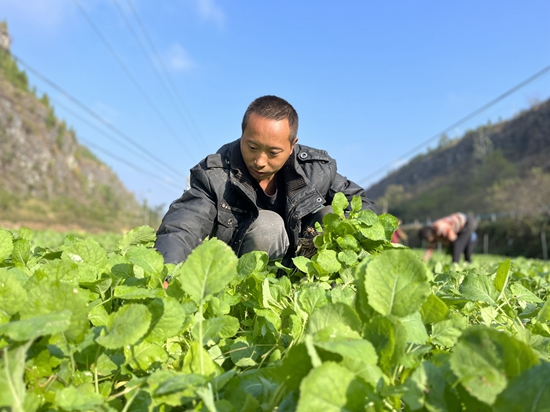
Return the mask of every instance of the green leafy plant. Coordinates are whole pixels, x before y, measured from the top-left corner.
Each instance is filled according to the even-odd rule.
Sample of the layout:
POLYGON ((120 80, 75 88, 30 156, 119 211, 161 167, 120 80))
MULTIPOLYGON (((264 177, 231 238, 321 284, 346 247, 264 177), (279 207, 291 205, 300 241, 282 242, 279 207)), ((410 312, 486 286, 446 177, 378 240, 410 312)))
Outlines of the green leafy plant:
POLYGON ((479 266, 441 264, 426 266, 412 250, 389 242, 398 220, 391 216, 362 211, 359 197, 350 203, 338 194, 333 201, 334 213, 327 216, 314 241, 318 251, 311 259, 296 256, 294 268, 277 277, 279 266, 269 261, 265 252, 251 252, 238 258, 226 244, 214 238, 203 242, 182 265, 165 264, 161 255, 154 249, 154 229, 144 226, 129 231, 111 247, 102 246, 91 237, 67 236, 62 244, 46 247, 33 245, 34 233, 27 229, 16 234, 0 229, 0 407, 18 411, 275 411, 522 410, 543 410, 550 402, 549 379, 550 305, 548 298, 550 266, 542 261, 496 259, 479 266), (172 279, 166 290, 162 283, 169 275, 172 279))

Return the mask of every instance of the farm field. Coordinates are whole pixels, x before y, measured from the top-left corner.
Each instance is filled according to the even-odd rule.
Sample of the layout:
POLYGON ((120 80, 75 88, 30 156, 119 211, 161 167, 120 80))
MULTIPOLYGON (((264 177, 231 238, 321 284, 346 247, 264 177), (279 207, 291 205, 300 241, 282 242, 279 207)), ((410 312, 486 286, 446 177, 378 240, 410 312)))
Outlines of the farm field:
POLYGON ((473 264, 450 264, 450 257, 436 253, 426 265, 418 258, 423 251, 406 248, 388 241, 397 226, 397 218, 360 210, 360 199, 352 201, 352 212, 346 215, 347 199, 337 196, 315 243, 318 251, 311 259, 301 256, 294 259, 295 270, 267 260, 267 254, 254 251, 239 258, 222 242, 211 238, 198 247, 182 265, 164 264, 162 256, 153 249, 155 233, 149 226, 137 227, 123 235, 62 234, 24 229, 14 231, 0 230, 0 410, 27 411, 419 411, 550 411, 550 302, 550 264, 546 261, 475 254, 473 264), (171 278, 166 289, 162 285, 167 276, 171 278))

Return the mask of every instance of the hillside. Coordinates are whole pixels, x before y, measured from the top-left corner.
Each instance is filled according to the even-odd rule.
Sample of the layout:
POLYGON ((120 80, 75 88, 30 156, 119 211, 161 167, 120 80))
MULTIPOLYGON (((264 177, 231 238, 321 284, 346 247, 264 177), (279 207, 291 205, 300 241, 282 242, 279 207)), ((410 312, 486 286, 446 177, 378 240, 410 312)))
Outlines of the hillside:
POLYGON ((9 40, 5 24, 0 24, 0 81, 0 226, 15 226, 22 225, 43 227, 60 226, 66 228, 78 228, 94 231, 124 229, 142 223, 143 210, 132 193, 127 190, 112 170, 99 160, 84 146, 78 143, 75 131, 57 118, 47 96, 37 97, 29 88, 26 74, 18 69, 9 52, 9 40))
POLYGON ((437 218, 446 214, 458 211, 471 212, 479 215, 508 213, 533 214, 548 209, 550 202, 550 100, 536 105, 510 119, 493 125, 488 124, 469 131, 460 138, 450 139, 444 136, 437 148, 414 158, 410 162, 367 189, 368 195, 377 202, 379 209, 386 208, 388 212, 400 217, 404 222, 437 218))

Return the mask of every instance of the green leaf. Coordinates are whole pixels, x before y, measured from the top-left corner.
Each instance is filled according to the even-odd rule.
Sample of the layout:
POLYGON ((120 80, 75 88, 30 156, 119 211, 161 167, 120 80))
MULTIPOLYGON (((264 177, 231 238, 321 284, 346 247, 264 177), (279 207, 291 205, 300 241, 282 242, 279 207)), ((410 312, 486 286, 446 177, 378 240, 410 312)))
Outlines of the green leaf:
POLYGON ((378 317, 373 319, 365 325, 363 333, 364 337, 373 344, 376 349, 379 359, 379 366, 385 373, 389 374, 392 369, 399 363, 404 354, 405 347, 407 343, 407 334, 405 328, 397 321, 394 323, 386 317, 378 317))
POLYGON ((55 334, 67 330, 70 326, 71 310, 65 310, 60 312, 54 312, 44 315, 40 315, 32 318, 11 322, 6 324, 0 325, 0 334, 6 335, 16 341, 24 341, 33 340, 40 336, 55 334))
MULTIPOLYGON (((205 345, 210 341, 217 343, 220 338, 227 338, 235 336, 240 327, 239 321, 237 318, 230 316, 224 316, 220 317, 207 319, 202 321, 202 329, 203 337, 202 344, 205 345)), ((198 340, 199 338, 199 323, 197 322, 192 331, 194 338, 198 340)))
POLYGON ((345 250, 343 251, 338 253, 338 260, 348 266, 353 266, 358 260, 358 254, 351 250, 345 250))
POLYGON ((9 317, 19 312, 24 306, 27 295, 26 291, 13 273, 0 267, 0 312, 4 313, 9 317))
POLYGON ((431 324, 439 322, 447 319, 449 314, 449 308, 442 300, 432 293, 431 293, 421 307, 420 312, 422 316, 422 321, 426 324, 431 324))
POLYGON ((164 261, 162 255, 158 252, 156 250, 148 249, 142 246, 132 246, 126 251, 126 256, 131 263, 142 268, 146 274, 150 276, 154 275, 158 277, 160 276, 164 268, 164 261))
POLYGON ((386 250, 373 259, 366 267, 365 286, 368 296, 368 303, 378 312, 383 315, 394 315, 400 317, 404 317, 418 311, 430 293, 430 287, 427 280, 426 269, 415 253, 409 249, 386 250))
POLYGON ((165 363, 169 359, 165 349, 158 344, 145 341, 136 345, 124 347, 124 355, 128 364, 133 368, 144 371, 150 370, 153 365, 157 365, 165 363))
POLYGON ((350 357, 369 365, 377 365, 378 357, 374 347, 371 342, 361 339, 353 339, 337 338, 339 337, 321 341, 314 341, 314 344, 319 347, 330 352, 338 354, 344 357, 350 357))
POLYGON ((209 297, 222 291, 236 276, 237 257, 227 244, 215 238, 213 238, 198 246, 189 256, 185 262, 175 273, 182 289, 196 302, 201 302, 209 297))
MULTIPOLYGON (((104 352, 99 355, 96 365, 98 374, 103 376, 107 376, 112 374, 116 372, 120 365, 116 363, 117 357, 115 356, 111 356, 104 352)), ((120 357, 122 358, 122 354, 120 357)))
POLYGON ((432 328, 432 332, 430 336, 431 342, 448 348, 454 346, 462 332, 459 328, 457 328, 452 320, 445 320, 433 324, 432 328))
POLYGON ((164 290, 160 289, 148 289, 141 287, 132 286, 124 285, 119 285, 114 288, 114 297, 126 300, 140 300, 154 298, 161 298, 165 296, 164 290))
POLYGON ((122 307, 116 312, 110 314, 107 320, 107 328, 105 334, 97 338, 97 343, 109 349, 115 349, 136 344, 145 334, 149 327, 151 320, 151 314, 145 305, 139 304, 129 304, 122 307))
MULTIPOLYGON (((430 362, 424 361, 411 375, 405 382, 404 387, 407 389, 402 399, 411 410, 418 410, 424 407, 429 411, 447 411, 452 410, 452 404, 450 405, 447 400, 449 390, 442 369, 437 367, 430 362)), ((456 405, 460 404, 458 399, 448 399, 456 405)))
POLYGON ((326 290, 317 284, 309 287, 305 287, 301 289, 298 293, 298 301, 301 309, 303 309, 310 316, 316 308, 324 306, 327 302, 326 294, 326 290))
POLYGON ((269 258, 267 253, 259 251, 255 251, 244 254, 238 260, 237 266, 237 270, 239 279, 243 280, 254 273, 259 273, 265 271, 269 262, 269 258))
POLYGON ((13 250, 13 239, 11 233, 3 229, 0 229, 0 262, 1 262, 6 259, 10 256, 13 250))
POLYGON ((152 320, 151 322, 152 328, 146 338, 147 341, 154 342, 164 343, 167 339, 177 335, 180 331, 187 315, 181 304, 175 299, 171 297, 166 297, 162 299, 157 298, 147 305, 149 310, 152 315, 152 320))
POLYGON ((304 256, 297 256, 293 258, 292 259, 292 260, 297 269, 306 274, 309 274, 311 269, 310 268, 312 264, 311 265, 311 260, 307 258, 304 256))
POLYGON ((386 231, 383 225, 379 222, 375 222, 372 226, 365 227, 361 227, 359 230, 362 235, 368 240, 375 241, 386 240, 386 231))
POLYGON ((276 369, 275 378, 281 386, 283 383, 289 392, 298 389, 300 384, 304 377, 308 374, 312 367, 311 360, 304 343, 299 343, 290 347, 290 348, 286 355, 282 360, 282 364, 276 369))
POLYGON ((534 411, 546 412, 550 411, 550 363, 544 363, 535 366, 525 371, 510 383, 498 396, 494 404, 494 410, 497 412, 511 412, 534 411))
POLYGON ((386 213, 384 214, 379 215, 379 220, 380 224, 384 227, 385 235, 387 240, 391 240, 392 235, 397 229, 399 225, 399 223, 398 219, 394 216, 386 213))
POLYGON ((67 411, 87 411, 92 410, 103 403, 103 397, 95 392, 91 384, 83 384, 78 387, 74 386, 69 386, 58 391, 55 398, 55 405, 67 411))
POLYGON ((243 340, 239 340, 232 344, 230 351, 230 356, 233 363, 237 366, 244 367, 255 366, 260 355, 260 354, 257 350, 256 345, 252 345, 247 342, 243 340))
POLYGON ((41 315, 68 310, 72 312, 70 326, 64 333, 68 340, 72 342, 80 342, 89 328, 88 313, 87 303, 85 297, 78 288, 64 282, 52 281, 50 282, 41 282, 33 285, 27 292, 27 299, 24 306, 19 312, 21 319, 29 319, 41 315))
POLYGON ((344 218, 344 210, 346 210, 349 204, 349 202, 344 194, 340 192, 339 192, 335 194, 335 195, 332 202, 332 206, 334 214, 338 215, 340 218, 344 218))
POLYGON ((3 348, 1 352, 0 363, 0 409, 4 410, 4 406, 15 412, 24 412, 23 406, 26 395, 26 386, 23 379, 25 367, 26 353, 32 343, 30 341, 25 344, 11 349, 3 348))
POLYGON ((190 388, 195 388, 202 385, 206 384, 206 379, 204 376, 195 374, 186 374, 178 373, 178 374, 162 381, 158 387, 154 392, 154 396, 161 396, 177 392, 180 392, 190 388))
POLYGON ((510 289, 514 296, 518 301, 521 301, 535 303, 542 303, 543 301, 533 293, 519 283, 515 283, 511 285, 510 289))
POLYGON ((511 264, 509 259, 506 260, 499 264, 494 282, 496 288, 500 293, 505 289, 508 282, 509 277, 509 273, 511 264))
POLYGON ((108 261, 105 250, 93 239, 87 239, 78 241, 64 250, 62 254, 62 259, 71 260, 77 263, 83 262, 95 267, 101 271, 108 269, 108 261))
POLYGON ((418 311, 412 314, 407 316, 400 319, 401 323, 407 332, 407 342, 422 345, 426 343, 428 339, 428 335, 420 314, 418 311))
MULTIPOLYGON (((261 410, 260 405, 261 402, 268 402, 272 401, 269 397, 275 395, 276 386, 271 376, 271 371, 267 367, 262 369, 250 370, 244 373, 239 374, 229 381, 225 387, 225 398, 230 401, 234 407, 234 411, 243 412, 256 412, 261 410)), ((267 410, 267 408, 262 409, 267 410)))
POLYGON ((148 226, 141 226, 133 229, 125 233, 122 239, 118 243, 118 248, 121 252, 123 256, 131 245, 147 245, 153 243, 156 239, 156 235, 155 231, 152 227, 148 226))
POLYGON ((97 305, 90 310, 89 313, 88 317, 93 326, 106 326, 109 314, 107 312, 104 306, 105 305, 97 305))
POLYGON ((361 209, 362 211, 362 204, 363 206, 362 198, 359 196, 353 196, 352 199, 351 204, 351 208, 353 212, 359 212, 361 209))
POLYGON ((29 261, 30 255, 31 245, 29 240, 19 238, 21 239, 17 239, 13 242, 12 261, 16 267, 25 267, 29 261))
POLYGON ((95 281, 98 275, 98 270, 93 267, 87 266, 82 268, 83 264, 79 265, 75 262, 71 260, 65 260, 55 259, 47 262, 39 266, 34 275, 42 275, 50 280, 61 280, 76 286, 81 280, 84 281, 88 280, 95 281), (94 268, 91 271, 90 268, 94 268))
POLYGON ((365 394, 366 389, 364 384, 359 381, 352 372, 341 366, 332 362, 325 362, 320 366, 312 370, 302 381, 300 388, 300 396, 296 411, 301 412, 321 411, 326 412, 341 412, 365 410, 365 405, 368 403, 365 394))
POLYGON ((497 290, 494 284, 488 276, 475 273, 470 273, 464 280, 459 289, 464 298, 474 302, 479 301, 485 302, 493 306, 496 306, 496 300, 498 296, 497 290))
POLYGON ((316 255, 313 256, 312 261, 316 262, 323 270, 324 274, 329 274, 337 272, 341 269, 341 265, 338 260, 336 251, 327 249, 319 250, 316 255))
POLYGON ((366 210, 361 210, 357 215, 356 219, 361 222, 362 225, 371 226, 376 224, 379 223, 379 218, 377 214, 371 210, 365 209, 366 210))
POLYGON ((308 334, 314 334, 325 329, 332 329, 340 325, 351 331, 360 332, 361 330, 361 322, 358 315, 352 307, 344 303, 339 302, 337 303, 329 303, 321 307, 314 310, 308 321, 307 330, 308 334))
POLYGON ((550 321, 550 299, 547 299, 540 310, 536 317, 536 320, 543 323, 549 321, 550 321))
POLYGON ((210 377, 220 374, 220 369, 216 363, 211 358, 207 351, 196 341, 192 341, 188 351, 184 358, 184 363, 182 371, 186 373, 200 374, 209 377, 210 377))
POLYGON ((335 287, 330 290, 330 298, 333 303, 341 302, 349 305, 353 307, 354 301, 356 297, 356 293, 352 288, 340 285, 335 287))
POLYGON ((528 369, 539 363, 537 356, 529 346, 495 329, 481 326, 473 326, 464 331, 458 342, 453 349, 450 359, 451 368, 460 380, 462 385, 477 399, 490 405, 494 402, 498 394, 507 386, 509 381, 528 369))

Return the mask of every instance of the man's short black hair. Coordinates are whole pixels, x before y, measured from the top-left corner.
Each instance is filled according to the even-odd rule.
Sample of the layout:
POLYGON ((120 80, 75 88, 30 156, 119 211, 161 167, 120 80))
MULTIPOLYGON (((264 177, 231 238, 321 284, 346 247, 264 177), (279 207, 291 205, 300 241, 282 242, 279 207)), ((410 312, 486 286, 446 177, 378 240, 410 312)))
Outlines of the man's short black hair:
POLYGON ((297 138, 298 122, 298 114, 291 104, 279 97, 271 95, 267 95, 255 99, 248 107, 243 117, 242 124, 242 132, 244 133, 248 123, 251 114, 254 113, 262 117, 273 120, 282 120, 287 119, 290 127, 290 135, 289 137, 292 144, 297 138))

